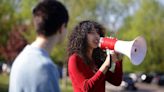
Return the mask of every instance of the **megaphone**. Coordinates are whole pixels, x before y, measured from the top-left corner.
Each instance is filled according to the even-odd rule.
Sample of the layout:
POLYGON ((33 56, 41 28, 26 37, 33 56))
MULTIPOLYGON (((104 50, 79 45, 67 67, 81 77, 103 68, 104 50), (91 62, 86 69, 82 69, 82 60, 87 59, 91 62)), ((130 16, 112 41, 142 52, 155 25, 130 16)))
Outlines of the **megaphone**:
POLYGON ((144 37, 140 36, 136 37, 133 41, 127 41, 117 40, 116 38, 106 37, 101 37, 100 39, 99 46, 101 49, 105 49, 114 50, 114 51, 125 55, 129 57, 132 64, 137 65, 141 64, 143 61, 145 57, 147 49, 146 41, 145 41, 144 37))

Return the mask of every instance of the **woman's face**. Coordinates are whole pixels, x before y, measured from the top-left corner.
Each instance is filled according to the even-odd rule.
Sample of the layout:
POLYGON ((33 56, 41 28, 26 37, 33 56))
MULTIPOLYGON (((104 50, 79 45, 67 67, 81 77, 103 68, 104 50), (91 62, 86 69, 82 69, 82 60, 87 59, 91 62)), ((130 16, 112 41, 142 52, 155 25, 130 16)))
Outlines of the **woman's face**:
POLYGON ((88 39, 87 40, 89 48, 92 48, 93 49, 98 47, 100 36, 97 32, 98 31, 95 30, 88 32, 87 37, 88 39))

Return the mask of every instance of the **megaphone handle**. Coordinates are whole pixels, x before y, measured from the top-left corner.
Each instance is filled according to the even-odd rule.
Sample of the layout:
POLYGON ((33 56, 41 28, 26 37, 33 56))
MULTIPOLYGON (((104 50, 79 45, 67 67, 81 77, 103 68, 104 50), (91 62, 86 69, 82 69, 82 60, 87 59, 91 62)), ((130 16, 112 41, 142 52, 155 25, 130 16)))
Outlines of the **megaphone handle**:
POLYGON ((112 62, 113 64, 112 60, 112 56, 110 54, 110 59, 109 63, 110 61, 109 70, 112 66, 112 62))
POLYGON ((114 50, 112 50, 106 49, 107 56, 108 55, 110 55, 110 62, 109 60, 110 64, 108 69, 110 70, 108 71, 114 72, 115 68, 115 64, 112 60, 112 54, 114 54, 114 50))
POLYGON ((106 54, 109 55, 110 54, 114 54, 114 50, 106 49, 106 54))
MULTIPOLYGON (((113 72, 114 74, 116 64, 111 60, 113 59, 110 59, 110 66, 109 71, 113 72)), ((111 58, 111 55, 110 56, 111 58)))
POLYGON ((109 63, 110 61, 109 70, 112 66, 112 61, 111 50, 107 49, 106 50, 106 54, 109 55, 110 55, 110 60, 109 63))
POLYGON ((109 55, 110 55, 110 50, 108 49, 106 49, 106 54, 109 55))

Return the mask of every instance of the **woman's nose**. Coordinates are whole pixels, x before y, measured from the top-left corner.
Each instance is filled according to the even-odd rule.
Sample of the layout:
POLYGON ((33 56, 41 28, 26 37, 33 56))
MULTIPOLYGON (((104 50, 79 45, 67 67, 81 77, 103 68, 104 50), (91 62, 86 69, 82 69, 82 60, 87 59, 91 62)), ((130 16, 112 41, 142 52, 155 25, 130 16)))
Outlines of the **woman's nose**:
POLYGON ((101 39, 100 38, 99 34, 97 34, 96 37, 97 40, 101 39))
POLYGON ((100 36, 97 32, 96 37, 99 38, 100 38, 100 36))

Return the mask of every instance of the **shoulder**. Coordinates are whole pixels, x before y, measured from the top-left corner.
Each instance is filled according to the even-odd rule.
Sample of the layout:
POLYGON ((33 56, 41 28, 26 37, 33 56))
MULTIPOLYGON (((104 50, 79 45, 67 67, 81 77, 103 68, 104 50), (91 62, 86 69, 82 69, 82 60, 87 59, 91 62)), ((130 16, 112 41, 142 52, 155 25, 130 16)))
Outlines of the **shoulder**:
POLYGON ((69 58, 68 63, 74 63, 78 61, 82 61, 82 58, 76 53, 72 54, 69 58))
POLYGON ((81 57, 76 53, 72 54, 69 58, 70 59, 77 59, 81 57))
POLYGON ((69 58, 68 63, 68 68, 74 69, 79 68, 85 65, 84 64, 84 63, 82 58, 76 53, 72 54, 69 58))

